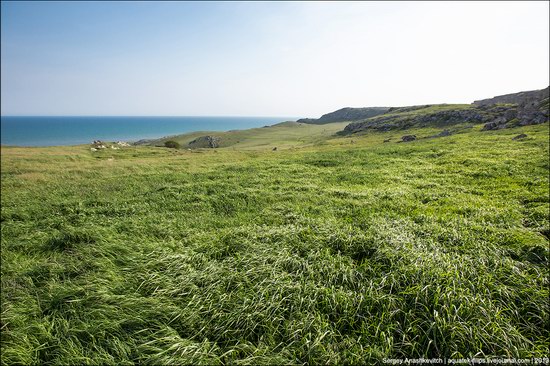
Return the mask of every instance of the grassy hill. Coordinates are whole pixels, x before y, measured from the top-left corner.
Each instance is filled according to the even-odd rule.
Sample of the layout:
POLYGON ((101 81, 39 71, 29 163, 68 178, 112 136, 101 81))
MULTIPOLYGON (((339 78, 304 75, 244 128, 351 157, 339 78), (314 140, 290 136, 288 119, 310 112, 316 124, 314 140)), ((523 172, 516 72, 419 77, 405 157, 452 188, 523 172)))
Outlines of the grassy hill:
POLYGON ((404 130, 411 128, 427 127, 444 128, 458 126, 459 129, 467 125, 472 128, 475 125, 494 120, 500 116, 507 108, 512 108, 512 106, 503 105, 493 106, 486 109, 482 109, 470 104, 438 104, 436 105, 425 105, 395 108, 391 108, 387 113, 360 121, 356 121, 347 125, 342 133, 348 133, 367 132, 370 130, 404 130))
POLYGON ((307 123, 314 124, 324 124, 338 122, 342 122, 359 120, 369 118, 378 115, 386 113, 390 108, 386 107, 374 107, 358 108, 346 107, 336 111, 322 115, 321 117, 317 119, 307 118, 298 120, 297 122, 307 123))
POLYGON ((229 147, 240 150, 253 149, 259 149, 286 148, 309 145, 323 142, 345 127, 350 122, 342 122, 319 125, 300 123, 290 121, 264 127, 244 130, 236 130, 224 132, 216 131, 201 131, 174 136, 166 137, 158 140, 150 141, 148 145, 163 145, 165 141, 173 140, 181 144, 184 148, 188 146, 188 143, 201 136, 209 135, 220 137, 220 147, 229 147))
MULTIPOLYGON (((267 128, 225 133, 225 149, 176 150, 144 145, 91 153, 88 146, 44 148, 1 148, 2 293, 1 338, 2 364, 344 364, 370 364, 387 358, 444 357, 549 357, 549 124, 482 132, 480 125, 467 125, 449 137, 423 139, 442 130, 435 127, 406 130, 420 139, 409 143, 396 143, 403 131, 373 131, 357 137, 333 137, 347 123, 317 126, 289 123, 267 128), (525 139, 511 140, 520 133, 528 135, 525 139)), ((183 143, 197 136, 189 133, 176 139, 183 143)))

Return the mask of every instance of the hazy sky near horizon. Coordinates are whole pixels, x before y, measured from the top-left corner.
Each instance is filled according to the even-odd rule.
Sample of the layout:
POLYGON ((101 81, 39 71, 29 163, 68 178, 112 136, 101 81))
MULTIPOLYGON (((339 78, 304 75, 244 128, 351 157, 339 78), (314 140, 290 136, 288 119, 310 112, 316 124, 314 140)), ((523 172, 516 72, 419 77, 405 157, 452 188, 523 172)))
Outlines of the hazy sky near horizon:
POLYGON ((544 88, 549 85, 549 2, 186 2, 23 2, 1 1, 1 115, 233 115, 315 117, 342 107, 393 106, 439 103, 467 103, 501 94, 544 88))

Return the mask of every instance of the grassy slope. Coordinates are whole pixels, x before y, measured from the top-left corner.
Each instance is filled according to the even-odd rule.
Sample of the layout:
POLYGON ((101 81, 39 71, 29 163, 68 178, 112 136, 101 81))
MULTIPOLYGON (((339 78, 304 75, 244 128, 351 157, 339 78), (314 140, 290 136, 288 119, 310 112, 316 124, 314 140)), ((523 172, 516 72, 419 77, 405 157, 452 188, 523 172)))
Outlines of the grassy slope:
MULTIPOLYGON (((478 111, 475 106, 468 104, 435 104, 437 105, 414 106, 397 108, 384 114, 372 117, 362 121, 354 121, 357 122, 370 122, 374 123, 379 122, 383 124, 386 123, 395 124, 401 126, 397 129, 407 130, 413 127, 420 127, 418 122, 410 120, 416 118, 441 112, 452 111, 461 111, 474 110, 478 111)), ((450 127, 447 121, 443 120, 435 120, 434 122, 428 123, 421 123, 424 125, 430 125, 433 127, 450 127)), ((460 130, 466 127, 471 127, 475 124, 457 123, 451 123, 451 130, 460 130)), ((366 131, 362 131, 358 133, 369 133, 366 131)), ((480 112, 484 114, 488 112, 480 112)))
POLYGON ((220 147, 230 147, 238 149, 271 149, 276 146, 279 149, 314 144, 325 140, 338 131, 342 130, 349 122, 331 123, 330 124, 318 125, 290 122, 284 122, 272 126, 260 128, 222 132, 210 131, 204 131, 196 132, 169 137, 157 140, 150 143, 152 145, 163 145, 165 141, 172 140, 180 143, 185 148, 189 142, 200 136, 209 135, 217 136, 221 137, 220 147))
POLYGON ((415 116, 428 114, 445 111, 458 110, 466 110, 475 109, 475 106, 471 104, 434 104, 436 105, 417 106, 405 107, 397 108, 394 110, 378 116, 372 117, 373 120, 383 118, 390 116, 415 116))
MULTIPOLYGON (((361 137, 332 139, 316 146, 278 151, 229 149, 186 151, 149 147, 134 147, 91 154, 87 147, 41 148, 2 148, 2 334, 2 363, 80 364, 85 363, 215 364, 220 363, 364 363, 388 357, 547 356, 549 339, 549 177, 548 124, 482 133, 477 129, 448 137, 404 143, 381 143, 387 137, 399 138, 399 132, 369 134, 361 137), (510 140, 522 131, 530 136, 524 140, 510 140)), ((435 132, 426 129, 408 131, 422 137, 435 132)))

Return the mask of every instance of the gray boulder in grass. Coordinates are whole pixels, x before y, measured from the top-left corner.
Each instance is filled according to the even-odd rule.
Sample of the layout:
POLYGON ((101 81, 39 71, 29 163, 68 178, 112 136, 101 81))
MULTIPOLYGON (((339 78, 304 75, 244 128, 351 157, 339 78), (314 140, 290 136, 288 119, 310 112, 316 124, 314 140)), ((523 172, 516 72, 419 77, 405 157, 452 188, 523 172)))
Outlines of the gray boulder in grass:
POLYGON ((521 134, 519 135, 518 135, 512 138, 512 140, 516 140, 523 139, 527 137, 529 137, 525 134, 521 134))

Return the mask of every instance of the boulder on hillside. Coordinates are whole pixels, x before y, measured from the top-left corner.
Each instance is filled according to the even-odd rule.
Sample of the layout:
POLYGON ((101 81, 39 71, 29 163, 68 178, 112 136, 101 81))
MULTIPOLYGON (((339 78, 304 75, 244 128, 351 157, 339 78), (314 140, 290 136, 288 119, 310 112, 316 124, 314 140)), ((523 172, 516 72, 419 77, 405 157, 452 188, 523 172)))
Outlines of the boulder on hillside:
POLYGON ((413 141, 417 139, 416 135, 404 135, 406 136, 402 136, 402 138, 401 138, 403 142, 408 142, 413 141))
POLYGON ((498 128, 498 123, 494 122, 491 122, 487 123, 483 126, 482 131, 494 130, 498 128))
POLYGON ((201 136, 190 142, 189 142, 188 146, 192 148, 218 148, 221 139, 218 137, 212 136, 206 135, 208 136, 201 136))
POLYGON ((92 142, 92 146, 95 150, 96 152, 99 149, 106 149, 107 147, 103 141, 99 140, 95 140, 92 142))
POLYGON ((527 135, 525 134, 521 134, 519 135, 518 135, 512 138, 512 140, 517 140, 522 139, 527 137, 527 135))
POLYGON ((452 133, 448 130, 446 129, 435 135, 429 136, 426 138, 434 138, 450 136, 452 133))

